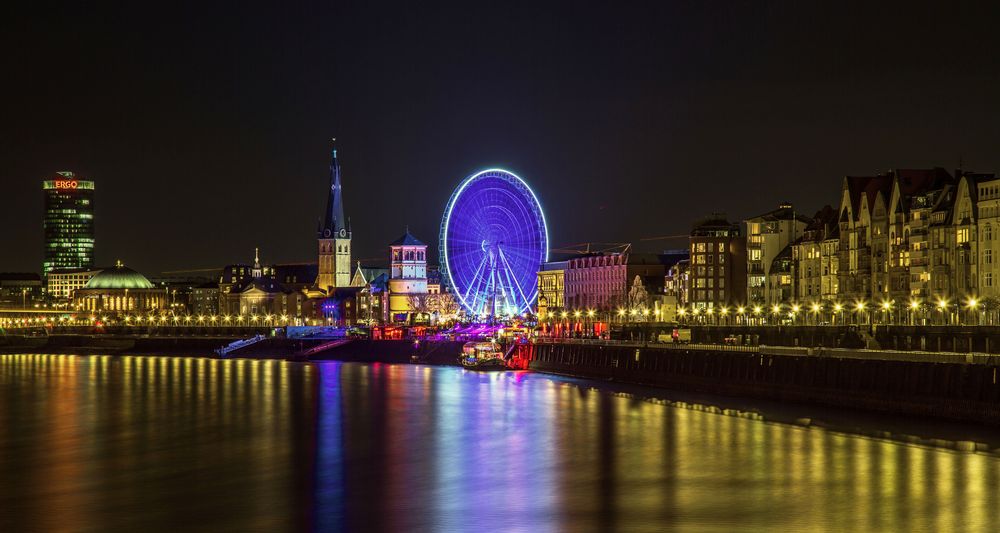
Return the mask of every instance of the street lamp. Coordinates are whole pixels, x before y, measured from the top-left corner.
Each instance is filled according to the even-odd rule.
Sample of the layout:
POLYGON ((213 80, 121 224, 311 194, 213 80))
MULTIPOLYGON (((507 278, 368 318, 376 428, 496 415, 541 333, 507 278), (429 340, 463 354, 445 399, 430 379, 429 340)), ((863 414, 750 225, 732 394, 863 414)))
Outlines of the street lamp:
POLYGON ((884 312, 885 317, 887 325, 892 323, 892 306, 893 306, 891 301, 885 300, 887 301, 883 301, 881 305, 884 312))
POLYGON ((819 325, 819 314, 822 310, 822 306, 818 303, 815 302, 810 306, 814 316, 814 325, 819 325))
POLYGON ((967 306, 973 315, 976 319, 976 320, 974 325, 978 325, 978 316, 976 313, 979 304, 978 300, 974 297, 970 297, 967 301, 967 306))
POLYGON ((863 317, 862 313, 864 312, 866 307, 865 302, 859 301, 854 305, 858 315, 858 322, 859 324, 863 323, 863 317))
POLYGON ((911 325, 915 325, 915 317, 920 307, 920 301, 913 299, 915 300, 911 300, 909 305, 911 313, 911 325))
POLYGON ((948 301, 942 298, 938 301, 937 305, 942 314, 942 319, 946 326, 950 321, 946 314, 948 307, 948 301))

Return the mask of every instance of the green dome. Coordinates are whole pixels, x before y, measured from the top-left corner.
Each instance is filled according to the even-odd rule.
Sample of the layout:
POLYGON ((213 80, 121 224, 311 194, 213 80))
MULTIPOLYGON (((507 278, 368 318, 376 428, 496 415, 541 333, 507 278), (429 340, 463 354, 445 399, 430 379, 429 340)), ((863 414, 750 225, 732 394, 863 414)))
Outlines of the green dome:
POLYGON ((112 268, 104 269, 92 278, 84 285, 83 289, 150 289, 154 288, 153 284, 143 275, 129 268, 120 265, 112 268))

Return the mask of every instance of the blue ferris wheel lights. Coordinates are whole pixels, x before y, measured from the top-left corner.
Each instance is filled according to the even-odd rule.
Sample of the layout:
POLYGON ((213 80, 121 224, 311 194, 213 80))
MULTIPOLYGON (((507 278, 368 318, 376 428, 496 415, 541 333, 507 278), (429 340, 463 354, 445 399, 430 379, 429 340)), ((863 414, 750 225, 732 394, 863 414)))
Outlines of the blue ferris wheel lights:
POLYGON ((548 259, 548 231, 545 217, 534 191, 517 175, 502 169, 488 169, 470 175, 456 189, 449 200, 442 222, 441 237, 441 259, 444 271, 462 307, 472 316, 516 315, 529 312, 538 292, 537 272, 542 263, 548 259))

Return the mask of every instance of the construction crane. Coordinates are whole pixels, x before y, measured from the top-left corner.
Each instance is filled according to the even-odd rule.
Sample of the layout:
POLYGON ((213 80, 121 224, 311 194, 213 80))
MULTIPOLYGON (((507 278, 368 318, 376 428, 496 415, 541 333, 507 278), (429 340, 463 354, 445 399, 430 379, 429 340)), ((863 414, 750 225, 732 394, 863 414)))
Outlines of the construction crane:
POLYGON ((641 238, 640 241, 672 240, 687 239, 691 236, 688 234, 678 234, 676 235, 668 235, 652 237, 641 238))
POLYGON ((566 254, 573 254, 584 255, 596 253, 619 253, 621 254, 628 253, 632 245, 631 243, 603 243, 588 242, 566 245, 562 247, 549 249, 552 252, 566 254))

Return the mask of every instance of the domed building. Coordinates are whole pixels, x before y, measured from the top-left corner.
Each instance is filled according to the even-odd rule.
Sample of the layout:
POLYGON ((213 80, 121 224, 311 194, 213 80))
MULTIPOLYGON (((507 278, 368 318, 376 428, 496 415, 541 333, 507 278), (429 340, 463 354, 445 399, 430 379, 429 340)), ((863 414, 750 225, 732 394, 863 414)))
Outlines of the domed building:
POLYGON ((163 309, 166 305, 167 295, 164 289, 155 287, 145 276, 125 266, 119 261, 114 267, 103 269, 89 280, 82 288, 75 291, 73 297, 73 305, 79 309, 96 312, 147 312, 163 309))

